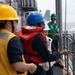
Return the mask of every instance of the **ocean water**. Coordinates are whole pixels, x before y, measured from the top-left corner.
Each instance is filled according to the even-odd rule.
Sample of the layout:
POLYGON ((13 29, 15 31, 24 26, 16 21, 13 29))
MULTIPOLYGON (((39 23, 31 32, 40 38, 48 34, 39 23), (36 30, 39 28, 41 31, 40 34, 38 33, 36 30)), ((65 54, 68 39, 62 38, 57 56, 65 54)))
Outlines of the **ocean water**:
MULTIPOLYGON (((69 31, 71 31, 69 30, 75 31, 75 22, 67 22, 66 25, 66 30, 69 31)), ((65 29, 65 23, 62 24, 63 32, 65 29)))

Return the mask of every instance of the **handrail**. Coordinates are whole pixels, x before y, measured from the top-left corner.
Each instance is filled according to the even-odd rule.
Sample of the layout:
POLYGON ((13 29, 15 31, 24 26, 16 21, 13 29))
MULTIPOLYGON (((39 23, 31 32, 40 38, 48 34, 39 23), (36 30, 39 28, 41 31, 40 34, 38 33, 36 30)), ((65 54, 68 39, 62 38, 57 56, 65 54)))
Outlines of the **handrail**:
MULTIPOLYGON (((72 44, 72 43, 74 40, 73 36, 71 34, 68 34, 68 33, 67 34, 64 33, 64 34, 62 34, 62 38, 64 38, 65 41, 64 41, 65 44, 64 44, 64 47, 69 50, 69 45, 72 44), (71 43, 70 42, 71 42, 71 43)), ((69 72, 69 67, 72 72, 72 74, 74 70, 73 70, 73 67, 72 64, 69 64, 73 62, 69 57, 68 55, 67 58, 65 58, 65 64, 67 68, 67 74, 69 72), (68 62, 71 61, 71 62, 68 62), (67 65, 66 65, 67 64, 67 65)), ((72 56, 72 55, 69 55, 72 56)))
POLYGON ((73 38, 72 35, 69 34, 62 34, 62 35, 65 35, 66 38, 68 38, 71 42, 73 42, 73 38), (70 37, 66 35, 70 35, 70 37), (71 37, 71 38, 70 38, 71 37))

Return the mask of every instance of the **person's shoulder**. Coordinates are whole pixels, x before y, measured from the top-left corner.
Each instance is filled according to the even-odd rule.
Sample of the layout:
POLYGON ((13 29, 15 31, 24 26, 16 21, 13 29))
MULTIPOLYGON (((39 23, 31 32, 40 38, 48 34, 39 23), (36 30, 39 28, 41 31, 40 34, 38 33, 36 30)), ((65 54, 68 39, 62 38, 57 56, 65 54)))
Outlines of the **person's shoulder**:
POLYGON ((19 37, 16 36, 14 37, 11 39, 10 39, 9 43, 16 42, 20 41, 19 37))
POLYGON ((35 38, 38 39, 43 39, 42 35, 41 34, 37 34, 35 38))
POLYGON ((47 25, 50 26, 52 25, 51 22, 48 22, 47 25))
POLYGON ((43 37, 41 36, 43 35, 37 34, 34 39, 33 41, 35 42, 39 42, 37 43, 44 41, 43 37))

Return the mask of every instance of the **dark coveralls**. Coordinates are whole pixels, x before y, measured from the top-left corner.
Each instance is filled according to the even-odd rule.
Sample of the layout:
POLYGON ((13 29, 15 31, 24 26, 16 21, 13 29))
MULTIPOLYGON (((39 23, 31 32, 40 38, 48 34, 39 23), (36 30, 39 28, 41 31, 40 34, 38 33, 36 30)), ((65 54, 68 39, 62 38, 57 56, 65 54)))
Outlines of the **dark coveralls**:
MULTIPOLYGON (((11 39, 8 44, 8 48, 7 53, 9 60, 10 64, 16 63, 17 62, 22 61, 22 56, 23 52, 22 48, 23 50, 20 39, 17 37, 15 37, 11 39)), ((17 74, 22 74, 22 72, 18 72, 17 70, 17 74)))
MULTIPOLYGON (((32 50, 37 50, 44 60, 49 62, 54 61, 55 61, 60 58, 60 54, 61 53, 57 52, 53 54, 50 54, 50 53, 47 48, 46 45, 46 43, 43 38, 39 33, 38 36, 37 34, 32 43, 32 50)), ((28 75, 54 75, 53 72, 52 68, 51 67, 48 71, 44 72, 46 71, 40 66, 38 65, 37 64, 38 68, 34 74, 30 74, 28 71, 28 75)), ((34 63, 34 62, 33 61, 33 63, 34 63)), ((36 63, 35 62, 35 64, 36 64, 36 63)))

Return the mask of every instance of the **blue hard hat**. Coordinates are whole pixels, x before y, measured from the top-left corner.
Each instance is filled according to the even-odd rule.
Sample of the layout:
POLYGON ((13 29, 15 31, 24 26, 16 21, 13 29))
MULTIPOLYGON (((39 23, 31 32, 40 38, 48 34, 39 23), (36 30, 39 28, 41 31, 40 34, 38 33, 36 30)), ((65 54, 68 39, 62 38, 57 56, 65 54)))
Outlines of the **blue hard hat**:
POLYGON ((41 22, 45 22, 45 20, 41 14, 39 13, 32 13, 28 16, 27 23, 28 24, 30 25, 31 24, 36 24, 41 22))

